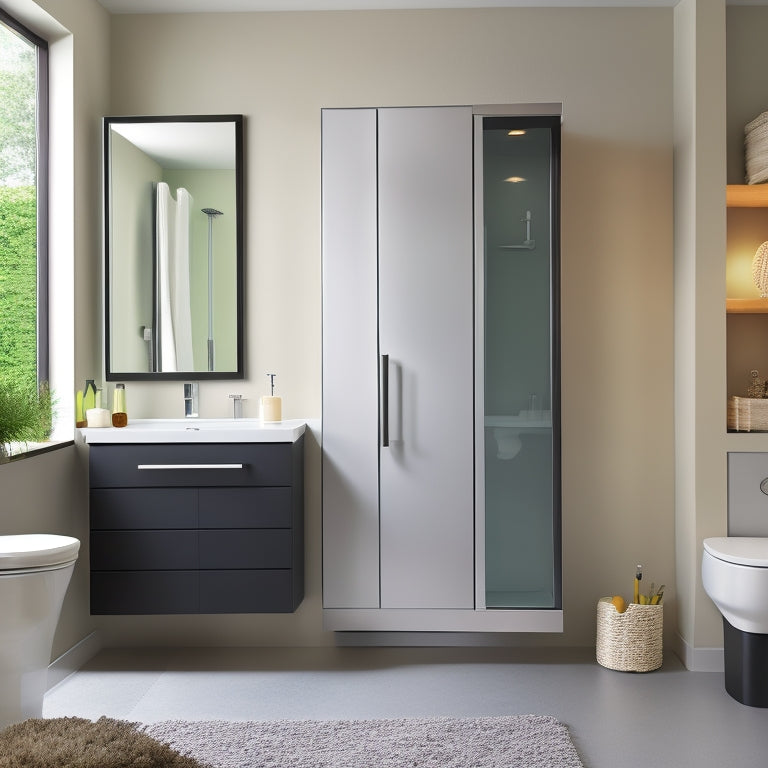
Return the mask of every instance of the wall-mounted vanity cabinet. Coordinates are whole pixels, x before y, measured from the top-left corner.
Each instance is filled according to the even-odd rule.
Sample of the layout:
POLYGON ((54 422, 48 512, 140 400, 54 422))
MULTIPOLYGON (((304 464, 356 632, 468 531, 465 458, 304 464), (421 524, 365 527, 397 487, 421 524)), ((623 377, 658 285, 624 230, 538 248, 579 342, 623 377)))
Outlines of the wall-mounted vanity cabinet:
POLYGON ((295 611, 304 596, 303 476, 303 434, 292 441, 249 443, 109 443, 109 434, 123 430, 85 430, 95 441, 89 447, 91 614, 266 613, 295 611))
POLYGON ((341 631, 562 631, 560 556, 559 401, 559 104, 510 109, 459 107, 356 109, 325 109, 322 114, 323 296, 323 594, 325 627, 341 631))

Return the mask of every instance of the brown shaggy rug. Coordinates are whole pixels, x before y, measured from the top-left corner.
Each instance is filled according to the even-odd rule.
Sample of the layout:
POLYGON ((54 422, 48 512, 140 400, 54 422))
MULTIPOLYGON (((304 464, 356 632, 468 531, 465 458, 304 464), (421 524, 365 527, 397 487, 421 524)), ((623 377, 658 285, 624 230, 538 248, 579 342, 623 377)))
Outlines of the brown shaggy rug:
POLYGON ((97 722, 75 717, 50 719, 29 719, 0 731, 0 768, 205 768, 197 760, 179 753, 168 745, 138 731, 136 724, 102 717, 97 722))

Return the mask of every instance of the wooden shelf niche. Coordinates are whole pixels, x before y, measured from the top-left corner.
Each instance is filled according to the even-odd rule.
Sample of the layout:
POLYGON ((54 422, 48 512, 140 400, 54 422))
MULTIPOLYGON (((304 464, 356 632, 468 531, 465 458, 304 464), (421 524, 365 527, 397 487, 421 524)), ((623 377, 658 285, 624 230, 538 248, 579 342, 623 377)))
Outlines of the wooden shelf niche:
MULTIPOLYGON (((768 210, 768 184, 743 185, 729 184, 726 188, 726 203, 728 208, 764 208, 768 210)), ((768 298, 726 298, 726 314, 768 314, 768 298)))
POLYGON ((726 312, 729 314, 757 314, 768 313, 768 298, 730 299, 726 299, 726 312))
POLYGON ((768 207, 768 184, 742 185, 734 185, 728 184, 726 190, 726 203, 727 207, 768 207))

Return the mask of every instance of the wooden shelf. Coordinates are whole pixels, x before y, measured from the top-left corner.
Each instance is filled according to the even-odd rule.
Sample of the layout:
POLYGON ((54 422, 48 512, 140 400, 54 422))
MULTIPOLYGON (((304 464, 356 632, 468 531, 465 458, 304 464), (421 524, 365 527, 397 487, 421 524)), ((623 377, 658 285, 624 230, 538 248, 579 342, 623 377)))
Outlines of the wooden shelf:
POLYGON ((758 184, 756 185, 727 185, 726 192, 726 201, 727 207, 768 207, 768 184, 758 184))
POLYGON ((768 298, 755 298, 753 299, 726 299, 726 311, 728 314, 747 313, 757 314, 760 313, 768 313, 768 298))

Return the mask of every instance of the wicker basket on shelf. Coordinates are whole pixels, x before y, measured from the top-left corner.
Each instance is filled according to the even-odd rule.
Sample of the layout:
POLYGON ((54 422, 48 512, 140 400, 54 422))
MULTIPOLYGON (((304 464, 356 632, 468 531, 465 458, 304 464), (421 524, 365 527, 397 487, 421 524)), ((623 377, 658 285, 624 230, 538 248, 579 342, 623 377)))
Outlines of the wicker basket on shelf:
POLYGON ((768 398, 748 398, 731 395, 728 399, 727 420, 727 428, 732 431, 745 432, 757 432, 768 431, 768 398))
POLYGON ((619 613, 611 602, 610 597, 600 599, 597 605, 597 622, 596 653, 597 661, 600 665, 613 670, 635 672, 648 672, 659 668, 663 661, 663 605, 642 605, 635 603, 629 604, 625 612, 619 613))
POLYGON ((745 126, 744 130, 745 136, 745 153, 746 179, 747 185, 768 182, 768 112, 764 112, 745 126))

